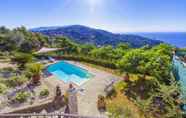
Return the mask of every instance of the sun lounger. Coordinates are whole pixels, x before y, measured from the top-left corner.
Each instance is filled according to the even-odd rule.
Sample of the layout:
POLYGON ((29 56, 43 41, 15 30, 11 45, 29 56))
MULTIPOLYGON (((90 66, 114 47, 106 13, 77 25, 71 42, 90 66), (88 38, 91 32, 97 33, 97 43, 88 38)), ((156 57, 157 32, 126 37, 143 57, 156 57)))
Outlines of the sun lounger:
POLYGON ((111 89, 112 89, 113 85, 116 83, 117 79, 111 79, 113 80, 109 81, 104 90, 106 92, 111 89))
POLYGON ((84 95, 85 95, 84 91, 86 90, 83 88, 78 88, 79 94, 84 95))

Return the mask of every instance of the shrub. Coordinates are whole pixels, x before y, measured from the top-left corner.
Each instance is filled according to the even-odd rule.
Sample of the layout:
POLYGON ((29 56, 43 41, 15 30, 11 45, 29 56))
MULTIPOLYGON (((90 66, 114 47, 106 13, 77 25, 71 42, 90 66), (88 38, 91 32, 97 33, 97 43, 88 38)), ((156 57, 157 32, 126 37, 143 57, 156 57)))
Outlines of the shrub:
POLYGON ((116 64, 112 61, 105 60, 93 58, 91 57, 80 56, 74 55, 65 55, 61 56, 58 58, 63 59, 72 60, 85 62, 93 64, 98 65, 109 68, 113 69, 117 69, 116 64))
POLYGON ((18 92, 15 97, 15 101, 16 100, 21 103, 25 102, 30 95, 30 93, 23 91, 19 92, 18 92))
POLYGON ((24 76, 19 76, 21 77, 15 76, 11 78, 7 78, 9 79, 5 80, 5 84, 10 87, 13 87, 20 86, 25 83, 25 82, 29 79, 24 76))
POLYGON ((112 101, 107 104, 107 110, 109 113, 109 117, 112 118, 136 118, 136 113, 133 113, 136 111, 134 111, 128 107, 122 98, 121 99, 117 99, 112 101))
POLYGON ((19 86, 25 83, 25 82, 29 79, 24 76, 19 76, 21 77, 17 77, 17 83, 19 86))
POLYGON ((123 81, 119 81, 121 82, 116 83, 114 87, 115 89, 119 91, 123 91, 127 86, 127 84, 123 81))
POLYGON ((43 97, 50 95, 49 94, 49 90, 48 89, 44 89, 40 92, 40 96, 43 97))
POLYGON ((7 87, 5 84, 1 83, 0 84, 0 94, 4 93, 6 91, 7 87))
POLYGON ((2 68, 0 69, 1 77, 5 78, 9 78, 15 75, 16 74, 16 70, 14 68, 10 67, 4 67, 6 68, 2 68))
POLYGON ((14 62, 17 62, 19 66, 19 68, 23 69, 25 66, 25 64, 31 62, 33 57, 32 56, 31 54, 23 53, 16 53, 12 59, 10 59, 14 62))
POLYGON ((15 69, 12 67, 7 67, 2 69, 4 70, 2 71, 14 72, 15 72, 15 69))
MULTIPOLYGON (((0 59, 9 59, 9 52, 5 51, 2 52, 0 51, 0 59)), ((0 49, 1 50, 1 49, 0 49)))

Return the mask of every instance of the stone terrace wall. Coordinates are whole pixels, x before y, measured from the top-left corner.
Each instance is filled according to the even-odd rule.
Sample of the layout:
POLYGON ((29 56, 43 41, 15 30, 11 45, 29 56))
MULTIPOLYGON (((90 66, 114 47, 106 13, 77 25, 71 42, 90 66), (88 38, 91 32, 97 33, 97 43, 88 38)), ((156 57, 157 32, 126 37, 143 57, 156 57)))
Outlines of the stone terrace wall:
POLYGON ((41 113, 44 109, 47 113, 51 113, 62 108, 64 108, 65 104, 65 102, 62 103, 64 104, 60 104, 60 107, 57 107, 54 103, 52 99, 50 100, 49 100, 41 104, 31 106, 23 108, 15 109, 11 111, 7 111, 7 113, 41 113))

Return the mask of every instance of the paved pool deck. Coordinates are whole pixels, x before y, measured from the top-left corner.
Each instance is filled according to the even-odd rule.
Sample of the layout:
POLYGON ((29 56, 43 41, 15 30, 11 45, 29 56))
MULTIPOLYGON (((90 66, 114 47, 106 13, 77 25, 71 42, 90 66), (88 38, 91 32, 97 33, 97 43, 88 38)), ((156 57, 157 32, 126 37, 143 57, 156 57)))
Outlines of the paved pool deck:
POLYGON ((106 117, 106 115, 100 113, 97 108, 97 98, 99 94, 103 95, 105 94, 104 89, 113 79, 118 80, 119 80, 119 77, 112 74, 108 72, 103 71, 95 68, 90 67, 81 63, 77 62, 67 61, 70 63, 80 67, 84 69, 88 70, 88 72, 94 75, 93 77, 82 85, 81 84, 81 88, 83 88, 86 90, 82 93, 84 94, 78 94, 78 108, 79 114, 83 115, 94 116, 102 116, 106 117))

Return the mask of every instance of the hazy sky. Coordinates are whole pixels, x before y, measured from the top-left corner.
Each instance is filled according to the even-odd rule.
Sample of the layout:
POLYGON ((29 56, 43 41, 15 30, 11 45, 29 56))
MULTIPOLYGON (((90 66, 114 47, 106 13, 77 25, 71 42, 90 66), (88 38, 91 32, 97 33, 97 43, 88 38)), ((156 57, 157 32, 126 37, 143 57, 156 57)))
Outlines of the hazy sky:
POLYGON ((138 32, 169 31, 186 31, 186 0, 0 0, 0 24, 11 28, 23 25, 28 28, 44 26, 58 26, 79 24, 107 30, 115 32, 138 32))

